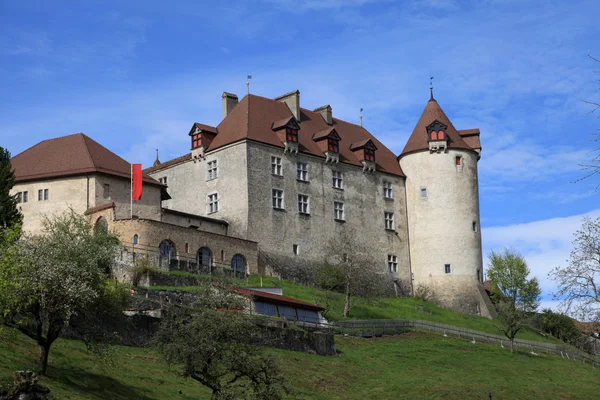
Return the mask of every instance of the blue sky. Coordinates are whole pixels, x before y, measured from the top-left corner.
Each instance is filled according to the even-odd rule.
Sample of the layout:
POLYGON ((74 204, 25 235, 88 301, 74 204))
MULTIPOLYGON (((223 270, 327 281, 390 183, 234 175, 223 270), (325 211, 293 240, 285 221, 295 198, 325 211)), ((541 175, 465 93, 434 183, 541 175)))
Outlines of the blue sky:
POLYGON ((221 92, 246 93, 245 75, 252 74, 251 92, 269 97, 300 89, 302 107, 313 108, 330 103, 335 117, 358 122, 360 107, 364 108, 364 125, 397 154, 401 151, 428 99, 429 74, 434 75, 435 97, 458 129, 480 127, 483 150, 480 166, 480 189, 484 252, 513 245, 525 255, 535 275, 541 279, 547 305, 555 285, 545 277, 551 268, 566 263, 573 234, 583 215, 600 216, 599 193, 593 193, 600 176, 577 183, 571 183, 584 175, 577 165, 592 156, 592 133, 600 128, 600 121, 581 100, 600 101, 599 85, 592 70, 600 68, 587 55, 600 57, 599 34, 600 1, 534 1, 498 0, 470 1, 269 0, 206 2, 120 1, 0 2, 0 144, 16 154, 42 140, 82 131, 128 160, 150 165, 157 147, 162 161, 184 154, 189 148, 187 133, 193 121, 216 125, 221 117, 221 92))

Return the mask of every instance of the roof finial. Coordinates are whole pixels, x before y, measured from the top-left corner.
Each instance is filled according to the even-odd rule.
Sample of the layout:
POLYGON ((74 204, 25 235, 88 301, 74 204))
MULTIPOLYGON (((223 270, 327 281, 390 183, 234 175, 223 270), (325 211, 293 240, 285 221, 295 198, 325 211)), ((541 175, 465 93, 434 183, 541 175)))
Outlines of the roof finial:
POLYGON ((434 97, 433 96, 433 85, 432 81, 434 77, 430 75, 430 100, 428 101, 435 101, 434 97))
POLYGON ((363 117, 362 112, 363 114, 363 109, 361 106, 360 111, 360 124, 361 128, 363 126, 362 121, 363 121, 363 117))
POLYGON ((159 151, 160 150, 156 149, 156 159, 153 165, 153 166, 157 166, 161 164, 159 160, 159 151))
POLYGON ((252 75, 247 74, 247 80, 246 82, 248 96, 250 93, 250 80, 252 79, 252 75))

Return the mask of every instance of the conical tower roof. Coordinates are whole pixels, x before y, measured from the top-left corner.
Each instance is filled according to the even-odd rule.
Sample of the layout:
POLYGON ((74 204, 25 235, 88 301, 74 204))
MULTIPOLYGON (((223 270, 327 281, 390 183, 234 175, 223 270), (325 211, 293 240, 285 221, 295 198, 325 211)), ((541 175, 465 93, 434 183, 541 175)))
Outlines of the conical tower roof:
POLYGON ((399 157, 399 159, 408 154, 421 151, 429 151, 429 147, 427 129, 433 122, 438 121, 447 126, 446 132, 448 139, 448 143, 447 147, 451 149, 459 149, 476 151, 464 141, 459 133, 450 121, 436 100, 432 97, 428 102, 417 124, 408 140, 406 145, 399 157))

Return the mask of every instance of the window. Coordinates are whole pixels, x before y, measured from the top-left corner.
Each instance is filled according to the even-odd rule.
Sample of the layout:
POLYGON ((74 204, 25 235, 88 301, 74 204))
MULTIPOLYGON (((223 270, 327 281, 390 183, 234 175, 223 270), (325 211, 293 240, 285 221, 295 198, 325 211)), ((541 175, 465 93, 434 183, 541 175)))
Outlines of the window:
POLYGON ((297 165, 297 179, 301 181, 308 181, 308 164, 306 163, 302 163, 298 162, 297 165))
POLYGON ((232 257, 232 261, 231 264, 232 268, 235 272, 244 273, 246 272, 246 260, 244 256, 240 254, 236 254, 232 257))
POLYGON ((446 274, 450 274, 451 272, 451 264, 445 264, 444 269, 445 267, 445 272, 446 274))
POLYGON ((339 141, 331 138, 328 138, 328 151, 332 152, 339 153, 339 141))
POLYGON ((386 198, 390 199, 393 198, 392 183, 388 181, 384 181, 383 184, 383 197, 386 198))
POLYGON ((218 176, 217 160, 213 160, 208 162, 207 163, 207 180, 212 180, 217 178, 218 176))
POLYGON ((281 176, 282 174, 282 162, 280 157, 271 156, 271 160, 272 174, 281 176))
POLYGON ((332 171, 332 180, 333 180, 332 184, 333 188, 342 189, 343 187, 343 179, 342 172, 336 171, 332 171))
POLYGON ((212 193, 207 196, 207 204, 208 208, 207 212, 210 213, 214 213, 218 211, 219 209, 219 204, 218 193, 212 193))
POLYGON ((255 309, 257 314, 269 316, 278 316, 277 307, 275 304, 263 302, 261 301, 256 301, 254 302, 255 306, 255 309))
POLYGON ((189 243, 186 242, 185 245, 185 253, 189 253, 189 243))
POLYGON ((385 228, 385 229, 390 230, 394 230, 394 213, 390 212, 384 212, 385 228))
POLYGON ((474 221, 472 223, 472 230, 473 232, 477 232, 477 223, 478 222, 474 221))
POLYGON ((299 245, 297 244, 293 244, 293 253, 294 255, 298 255, 299 253, 299 245))
POLYGON ((164 239, 159 245, 159 256, 161 260, 167 260, 176 259, 177 255, 176 247, 175 247, 174 243, 167 239, 164 239))
POLYGON ((21 203, 22 201, 22 192, 19 192, 14 196, 17 203, 21 203))
POLYGON ((110 185, 108 184, 103 184, 103 197, 104 199, 108 199, 110 196, 110 185))
POLYGON ((27 203, 28 201, 28 191, 24 191, 23 194, 23 203, 27 203))
POLYGON ((421 187, 420 190, 420 197, 423 198, 427 198, 428 196, 427 192, 427 188, 425 187, 421 187))
POLYGON ((284 201, 284 195, 283 190, 276 189, 272 189, 272 207, 275 209, 282 209, 284 208, 284 204, 283 199, 284 201))
POLYGON ((43 190, 38 190, 38 201, 42 201, 43 199, 43 190))
POLYGON ((370 148, 365 148, 364 151, 364 159, 367 161, 375 161, 375 150, 370 148))
POLYGON ((309 196, 299 194, 298 197, 298 212, 302 214, 309 214, 309 196))
POLYGON ((166 176, 159 178, 159 182, 164 185, 167 185, 167 176, 166 176))
POLYGON ((195 149, 201 146, 201 134, 200 133, 192 135, 192 149, 195 149))
POLYGON ((48 200, 49 191, 48 189, 44 189, 44 200, 48 200))
POLYGON ((298 131, 299 130, 288 127, 286 129, 286 141, 291 142, 298 142, 298 131))
POLYGON ((345 217, 344 214, 344 203, 342 202, 334 201, 334 219, 337 220, 343 221, 345 217))
POLYGON ((203 247, 198 250, 196 260, 197 264, 199 265, 211 267, 212 265, 212 253, 210 249, 206 247, 203 247))
POLYGON ((396 255, 388 254, 388 266, 389 272, 397 273, 397 257, 396 255))
POLYGON ((455 161, 456 166, 461 166, 462 164, 462 157, 458 156, 456 156, 455 161))
POLYGON ((133 239, 133 244, 136 245, 139 243, 139 238, 138 234, 134 234, 133 239))

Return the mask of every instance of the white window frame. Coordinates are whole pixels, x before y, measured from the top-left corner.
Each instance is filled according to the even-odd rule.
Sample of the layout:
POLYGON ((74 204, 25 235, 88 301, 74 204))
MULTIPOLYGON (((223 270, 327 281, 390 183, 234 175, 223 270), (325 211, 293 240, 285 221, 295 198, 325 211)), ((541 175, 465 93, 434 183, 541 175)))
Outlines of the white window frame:
POLYGON ((44 189, 44 201, 47 201, 49 198, 49 189, 44 189))
POLYGON ((284 191, 281 189, 272 189, 272 199, 271 204, 273 209, 277 209, 281 210, 285 209, 284 196, 284 191))
POLYGON ((345 209, 344 202, 336 201, 334 201, 334 219, 340 221, 345 221, 345 209))
POLYGON ((393 199, 393 189, 392 182, 390 181, 383 181, 383 197, 387 199, 393 199))
MULTIPOLYGON (((213 180, 218 178, 218 163, 216 159, 215 160, 207 161, 207 171, 207 176, 207 181, 213 180)), ((165 178, 165 185, 166 183, 166 176, 165 178)))
POLYGON ((43 201, 43 189, 39 189, 41 190, 38 190, 38 201, 43 201))
POLYGON ((307 195, 302 194, 298 194, 297 197, 298 212, 301 214, 310 214, 310 197, 307 195))
POLYGON ((271 156, 271 171, 272 175, 281 176, 282 176, 282 158, 280 157, 275 156, 271 156))
POLYGON ((428 198, 428 194, 427 187, 420 187, 420 198, 422 199, 426 199, 428 198))
POLYGON ((343 189, 343 173, 340 171, 332 171, 332 187, 338 189, 343 189))
POLYGON ((297 162, 297 180, 305 182, 308 182, 308 163, 304 162, 297 162))
POLYGON ((24 191, 23 194, 23 203, 27 203, 28 201, 28 191, 24 191))
POLYGON ((218 192, 215 192, 207 194, 207 214, 210 214, 215 213, 219 211, 219 200, 218 192))
POLYGON ((397 260, 397 256, 393 254, 388 254, 388 268, 389 272, 396 273, 397 273, 397 268, 398 264, 397 260))
POLYGON ((395 230, 394 212, 384 212, 384 225, 386 230, 395 230))

